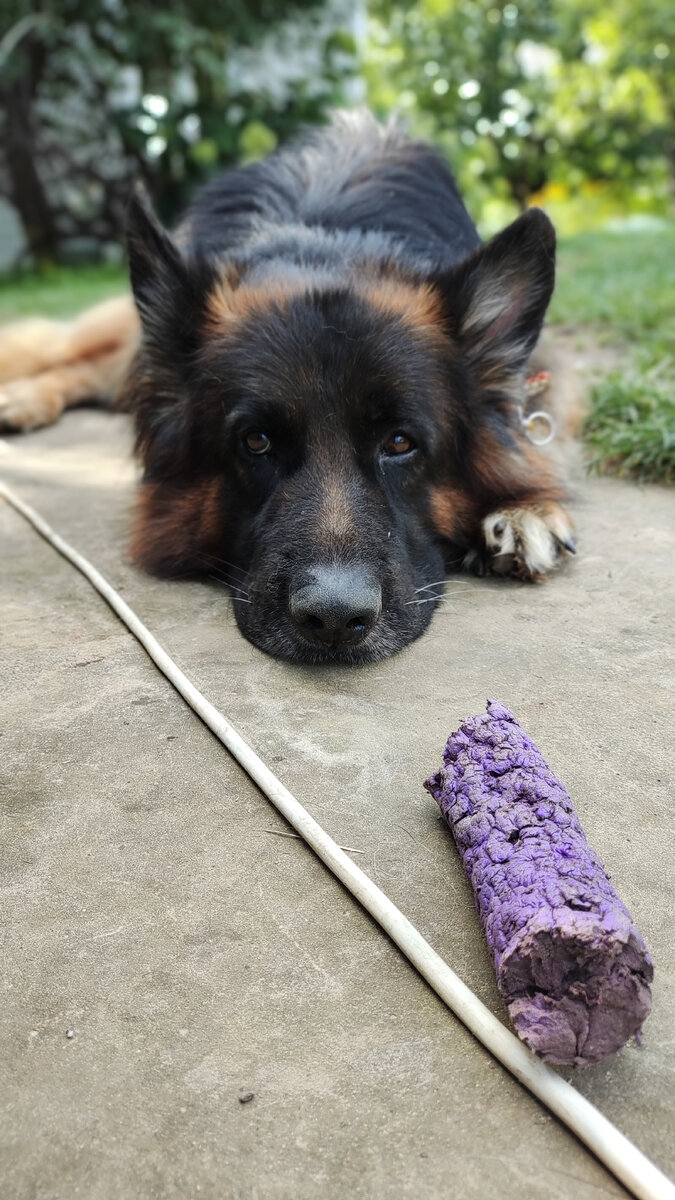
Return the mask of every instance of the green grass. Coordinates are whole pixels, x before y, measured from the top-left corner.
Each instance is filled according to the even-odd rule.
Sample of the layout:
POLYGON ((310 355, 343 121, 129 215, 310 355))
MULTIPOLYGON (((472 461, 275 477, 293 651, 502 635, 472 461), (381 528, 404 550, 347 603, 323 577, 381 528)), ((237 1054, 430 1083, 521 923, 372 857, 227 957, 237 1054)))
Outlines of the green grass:
POLYGON ((656 230, 586 233, 563 239, 560 244, 558 278, 550 312, 551 321, 603 328, 618 339, 627 338, 634 342, 646 338, 657 349, 673 348, 675 329, 675 227, 675 223, 656 230))
POLYGON ((590 470, 606 471, 647 480, 675 483, 675 405, 672 398, 675 379, 672 360, 664 360, 660 374, 665 386, 654 371, 631 378, 613 374, 594 388, 591 412, 585 424, 585 438, 591 449, 590 470))
MULTIPOLYGON (((577 327, 585 339, 616 345, 621 368, 592 388, 590 414, 583 433, 590 449, 590 469, 649 480, 675 483, 675 232, 675 223, 658 228, 589 232, 561 239, 558 282, 550 314, 551 323, 577 327)), ((0 322, 35 313, 65 318, 127 287, 124 268, 110 265, 73 268, 58 267, 39 273, 0 277, 0 322)))
POLYGON ((561 242, 558 284, 551 309, 551 321, 579 328, 585 336, 616 345, 622 367, 592 388, 590 412, 583 433, 591 451, 589 469, 646 480, 675 483, 675 249, 675 224, 656 229, 581 234, 561 242))
POLYGON ((55 267, 19 275, 0 275, 0 322, 11 321, 25 316, 38 315, 59 318, 67 318, 100 301, 124 291, 128 287, 126 270, 120 265, 100 265, 73 267, 55 267))

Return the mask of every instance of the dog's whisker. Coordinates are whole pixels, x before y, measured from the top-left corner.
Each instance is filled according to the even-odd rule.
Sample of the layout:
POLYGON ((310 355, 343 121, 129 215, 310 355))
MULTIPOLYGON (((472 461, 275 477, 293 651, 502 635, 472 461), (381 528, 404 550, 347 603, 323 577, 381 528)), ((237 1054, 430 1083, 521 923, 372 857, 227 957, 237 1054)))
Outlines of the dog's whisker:
MULTIPOLYGON (((250 602, 248 590, 237 589, 230 581, 220 579, 218 582, 224 582, 227 587, 234 593, 235 593, 233 598, 237 600, 242 600, 246 602, 250 602)), ((215 579, 217 577, 211 576, 215 579)))
POLYGON ((248 594, 249 589, 243 586, 234 580, 232 580, 228 573, 220 570, 216 566, 211 566, 209 570, 212 578, 218 578, 229 586, 237 590, 244 592, 248 594))
POLYGON ((209 568, 209 577, 225 584, 232 589, 248 595, 249 589, 245 586, 249 574, 242 572, 242 579, 232 578, 230 572, 220 568, 230 566, 238 570, 234 564, 230 564, 225 560, 219 557, 206 554, 198 551, 196 558, 209 568))
MULTIPOLYGON (((433 582, 423 586, 415 589, 415 594, 425 591, 435 587, 439 587, 444 585, 448 582, 447 577, 445 579, 433 582)), ((469 585, 469 580, 466 580, 466 584, 469 585)))
POLYGON ((230 561, 225 559, 220 555, 212 555, 208 554, 203 551, 199 551, 196 556, 205 563, 210 563, 218 567, 225 566, 239 573, 244 579, 248 578, 249 572, 244 570, 236 564, 230 561))
POLYGON ((427 584, 415 589, 415 593, 425 591, 431 588, 444 585, 446 581, 444 577, 444 579, 427 584))
POLYGON ((439 599, 439 605, 443 605, 450 597, 455 596, 462 596, 468 594, 468 592, 477 592, 482 590, 478 588, 470 588, 472 589, 460 590, 451 592, 444 596, 439 599))
POLYGON ((230 570, 235 572, 244 580, 249 579, 249 572, 244 570, 228 560, 218 556, 211 558, 215 565, 228 567, 230 570))
POLYGON ((430 597, 407 601, 405 605, 419 605, 434 602, 441 604, 445 602, 449 597, 459 595, 465 595, 471 592, 481 591, 477 588, 463 588, 461 589, 456 589, 451 592, 430 597))
POLYGON ((202 548, 199 552, 201 557, 210 559, 214 561, 222 562, 235 567, 239 570, 243 572, 243 568, 242 568, 236 564, 232 563, 225 559, 221 553, 213 554, 209 553, 202 548))
MULTIPOLYGON (((250 604, 254 602, 248 598, 248 593, 244 594, 235 594, 225 598, 232 603, 250 604)), ((209 575, 208 578, 213 581, 219 584, 225 583, 228 588, 232 588, 232 585, 228 581, 224 581, 216 575, 209 575)))
POLYGON ((229 580, 221 574, 212 572, 206 577, 210 580, 226 587, 234 593, 241 593, 234 595, 233 599, 248 601, 249 591, 244 589, 240 589, 229 580))
POLYGON ((212 568, 206 577, 213 581, 223 585, 235 592, 240 593, 242 596, 249 597, 249 590, 241 587, 228 578, 226 574, 217 571, 212 568))

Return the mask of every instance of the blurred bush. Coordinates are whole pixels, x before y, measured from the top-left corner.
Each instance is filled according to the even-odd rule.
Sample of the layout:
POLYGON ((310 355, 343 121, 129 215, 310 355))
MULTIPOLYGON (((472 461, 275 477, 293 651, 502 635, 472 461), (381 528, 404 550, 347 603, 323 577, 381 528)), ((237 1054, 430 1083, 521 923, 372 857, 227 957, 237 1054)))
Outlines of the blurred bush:
POLYGON ((526 204, 544 204, 564 231, 600 225, 629 213, 657 217, 672 211, 675 140, 675 4, 667 0, 543 0, 396 0, 208 0, 177 0, 167 7, 131 0, 39 0, 28 15, 24 0, 0 0, 0 190, 18 212, 26 240, 25 259, 34 263, 102 256, 118 247, 125 202, 133 179, 145 181, 167 223, 176 219, 200 182, 221 167, 262 156, 302 124, 321 121, 329 108, 364 97, 382 119, 397 113, 413 131, 437 143, 453 163, 470 210, 486 233, 501 225, 526 204))
POLYGON ((602 0, 521 0, 510 4, 488 0, 408 0, 404 3, 370 0, 370 51, 365 64, 371 105, 381 116, 395 110, 406 116, 410 127, 444 147, 454 166, 471 209, 488 231, 531 202, 556 206, 564 228, 582 228, 626 212, 667 213, 672 202, 675 167, 675 7, 670 0, 615 0, 611 7, 602 0))
POLYGON ((26 238, 25 259, 36 263, 95 256, 118 245, 124 209, 133 180, 143 179, 168 223, 178 217, 198 183, 220 167, 265 153, 300 124, 321 121, 326 109, 344 102, 343 80, 354 70, 355 40, 342 27, 344 14, 314 0, 177 0, 161 6, 136 0, 59 0, 58 4, 37 5, 29 16, 23 0, 0 0, 0 192, 18 213, 26 238))

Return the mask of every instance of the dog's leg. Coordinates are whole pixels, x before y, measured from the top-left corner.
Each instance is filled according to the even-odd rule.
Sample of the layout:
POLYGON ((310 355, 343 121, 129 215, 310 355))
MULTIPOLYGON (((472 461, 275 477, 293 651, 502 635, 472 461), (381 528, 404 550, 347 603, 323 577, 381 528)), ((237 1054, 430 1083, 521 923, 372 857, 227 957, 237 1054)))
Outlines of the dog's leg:
POLYGON ((564 505, 570 491, 563 481, 565 477, 564 460, 567 456, 560 447, 556 453, 540 451, 515 430, 519 448, 507 454, 485 439, 474 461, 480 472, 480 489, 483 493, 481 506, 472 508, 472 546, 464 558, 464 567, 478 575, 492 574, 510 576, 523 580, 537 580, 547 575, 569 555, 576 553, 574 524, 564 505))
POLYGON ((72 325, 66 322, 37 317, 18 321, 8 325, 0 326, 0 385, 11 380, 40 373, 65 360, 68 354, 72 325))
POLYGON ((114 405, 129 369, 131 357, 126 347, 48 370, 39 374, 0 385, 0 429, 12 432, 24 432, 54 423, 66 409, 95 400, 106 405, 114 405))
POLYGON ((25 431, 54 422, 65 409, 92 400, 112 404, 116 400, 137 349, 139 337, 139 323, 131 297, 126 296, 99 304, 69 324, 39 320, 30 320, 6 327, 0 333, 0 427, 8 431, 25 431))

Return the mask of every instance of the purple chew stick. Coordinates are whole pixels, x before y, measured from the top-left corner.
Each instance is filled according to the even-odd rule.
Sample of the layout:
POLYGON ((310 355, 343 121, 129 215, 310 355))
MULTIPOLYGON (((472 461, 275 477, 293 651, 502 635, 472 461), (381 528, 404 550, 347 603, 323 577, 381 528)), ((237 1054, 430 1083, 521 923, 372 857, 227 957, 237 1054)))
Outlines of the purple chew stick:
POLYGON ((520 1038, 549 1063, 589 1066, 611 1056, 638 1032, 651 1007, 652 962, 645 945, 595 853, 588 844, 567 792, 510 712, 496 701, 488 701, 486 713, 467 720, 447 741, 442 769, 424 784, 437 801, 452 832, 475 893, 477 904, 494 962, 499 988, 520 1038))

